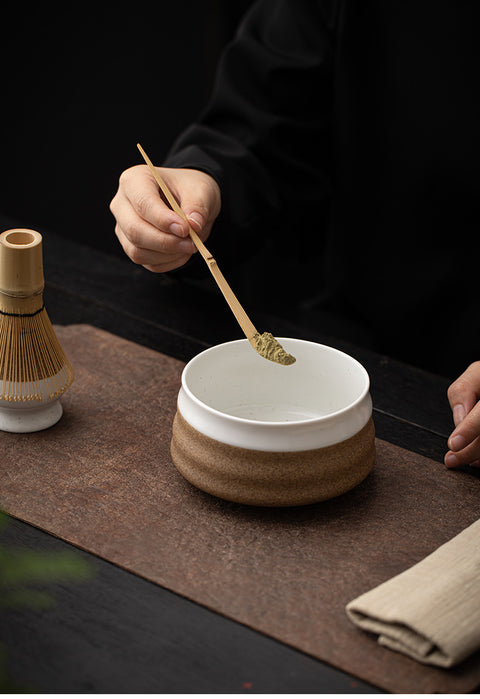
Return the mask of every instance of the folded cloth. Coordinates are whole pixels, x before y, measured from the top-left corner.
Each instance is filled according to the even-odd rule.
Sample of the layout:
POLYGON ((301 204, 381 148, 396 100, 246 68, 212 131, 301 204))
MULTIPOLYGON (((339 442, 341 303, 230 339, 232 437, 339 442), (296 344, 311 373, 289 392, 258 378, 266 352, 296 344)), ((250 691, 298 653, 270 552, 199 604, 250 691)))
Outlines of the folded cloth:
POLYGON ((480 519, 417 564, 350 602, 346 608, 349 618, 362 629, 379 635, 378 643, 408 655, 420 662, 445 667, 450 667, 459 663, 480 647, 480 519))

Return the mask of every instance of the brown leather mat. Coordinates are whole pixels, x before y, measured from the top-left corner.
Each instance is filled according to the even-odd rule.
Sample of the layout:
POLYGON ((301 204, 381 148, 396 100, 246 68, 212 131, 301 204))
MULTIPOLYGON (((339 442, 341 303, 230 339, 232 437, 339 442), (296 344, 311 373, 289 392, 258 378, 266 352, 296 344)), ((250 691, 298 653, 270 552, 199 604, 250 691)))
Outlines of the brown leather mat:
POLYGON ((253 508, 220 501, 193 488, 175 471, 169 452, 171 427, 183 363, 95 328, 82 325, 57 328, 58 336, 76 370, 76 381, 63 398, 65 415, 51 430, 27 435, 1 433, 0 507, 17 517, 188 598, 385 689, 399 693, 466 692, 480 684, 480 653, 450 671, 430 668, 379 646, 374 638, 352 626, 343 610, 349 600, 417 562, 479 517, 480 481, 470 474, 447 471, 443 465, 377 439, 378 457, 373 473, 356 490, 330 501, 313 506, 284 509, 253 508))

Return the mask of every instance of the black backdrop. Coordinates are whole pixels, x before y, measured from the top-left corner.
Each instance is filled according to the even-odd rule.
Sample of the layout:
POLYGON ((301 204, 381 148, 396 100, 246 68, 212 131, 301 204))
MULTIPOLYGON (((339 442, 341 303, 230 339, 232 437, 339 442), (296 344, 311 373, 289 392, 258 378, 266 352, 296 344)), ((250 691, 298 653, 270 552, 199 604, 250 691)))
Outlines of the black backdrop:
POLYGON ((22 4, 10 8, 1 30, 2 156, 0 199, 0 211, 14 218, 21 225, 50 230, 108 252, 123 254, 114 234, 114 219, 108 208, 122 170, 140 161, 135 142, 140 140, 155 162, 160 162, 177 134, 199 113, 209 96, 219 55, 252 0, 161 0, 154 3, 130 3, 90 6, 78 4, 33 5, 27 12, 22 4))
MULTIPOLYGON (((22 225, 58 234, 125 257, 114 233, 114 219, 108 208, 122 170, 141 161, 135 143, 140 140, 154 161, 160 163, 177 135, 203 108, 211 91, 219 55, 253 0, 158 0, 154 3, 66 5, 10 5, 1 25, 1 126, 0 211, 22 225)), ((429 323, 439 335, 443 356, 459 353, 461 368, 478 357, 478 231, 478 113, 478 53, 476 3, 373 1, 349 4, 356 29, 346 47, 346 60, 357 39, 362 43, 353 56, 364 83, 356 82, 354 92, 370 138, 361 131, 360 150, 347 158, 360 169, 351 175, 357 202, 365 203, 363 214, 355 204, 344 210, 350 215, 358 242, 371 233, 370 221, 386 210, 376 229, 396 254, 388 256, 388 266, 381 266, 384 288, 391 293, 391 278, 407 282, 397 285, 399 299, 406 288, 416 309, 417 287, 405 277, 399 250, 407 257, 418 245, 405 245, 405 231, 416 231, 395 212, 409 213, 402 200, 402 178, 418 183, 418 199, 407 191, 415 225, 427 221, 430 240, 421 280, 428 295, 442 269, 432 263, 430 253, 438 240, 452 241, 451 279, 445 278, 436 313, 429 309, 429 323), (364 96, 360 84, 381 95, 383 112, 364 96), (388 191, 378 207, 372 194, 385 184, 388 191), (421 155, 434 176, 424 183, 421 155), (392 82, 384 81, 387 74, 396 77, 392 82), (377 56, 391 60, 387 67, 377 56), (389 89, 376 91, 380 83, 389 89)), ((413 331, 409 314, 404 324, 415 336, 415 345, 406 350, 399 345, 400 331, 385 339, 376 274, 366 278, 372 286, 363 285, 365 304, 355 297, 354 309, 330 308, 319 275, 318 257, 308 245, 290 246, 281 241, 278 227, 274 235, 260 241, 244 264, 235 264, 231 270, 219 254, 219 263, 249 313, 261 309, 321 328, 324 332, 443 373, 447 364, 434 366, 430 353, 439 354, 431 335, 423 324, 413 331)), ((198 255, 186 273, 197 271, 219 293, 198 255)), ((368 259, 374 268, 376 249, 366 256, 362 246, 358 260, 368 259)), ((286 235, 303 227, 288 228, 288 216, 282 217, 286 235)))

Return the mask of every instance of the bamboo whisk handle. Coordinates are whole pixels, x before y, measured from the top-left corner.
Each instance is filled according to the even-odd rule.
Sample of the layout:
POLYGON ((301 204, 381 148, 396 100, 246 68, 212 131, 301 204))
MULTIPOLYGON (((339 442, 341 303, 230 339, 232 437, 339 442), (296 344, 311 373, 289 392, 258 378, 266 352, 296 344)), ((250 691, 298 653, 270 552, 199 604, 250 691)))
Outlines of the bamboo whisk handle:
POLYGON ((0 292, 9 296, 20 297, 27 297, 43 292, 44 282, 42 248, 42 235, 36 231, 22 228, 6 230, 0 236, 0 292))

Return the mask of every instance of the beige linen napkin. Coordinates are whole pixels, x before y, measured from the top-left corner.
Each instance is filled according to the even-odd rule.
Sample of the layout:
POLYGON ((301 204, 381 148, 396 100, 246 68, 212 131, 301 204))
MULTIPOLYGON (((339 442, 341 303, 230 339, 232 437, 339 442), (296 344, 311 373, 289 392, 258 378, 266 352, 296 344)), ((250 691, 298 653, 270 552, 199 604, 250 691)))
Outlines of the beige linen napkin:
POLYGON ((456 665, 480 647, 480 519, 417 564, 352 601, 346 607, 347 614, 354 624, 365 630, 378 634, 380 644, 404 653, 423 663, 446 667, 456 665))

